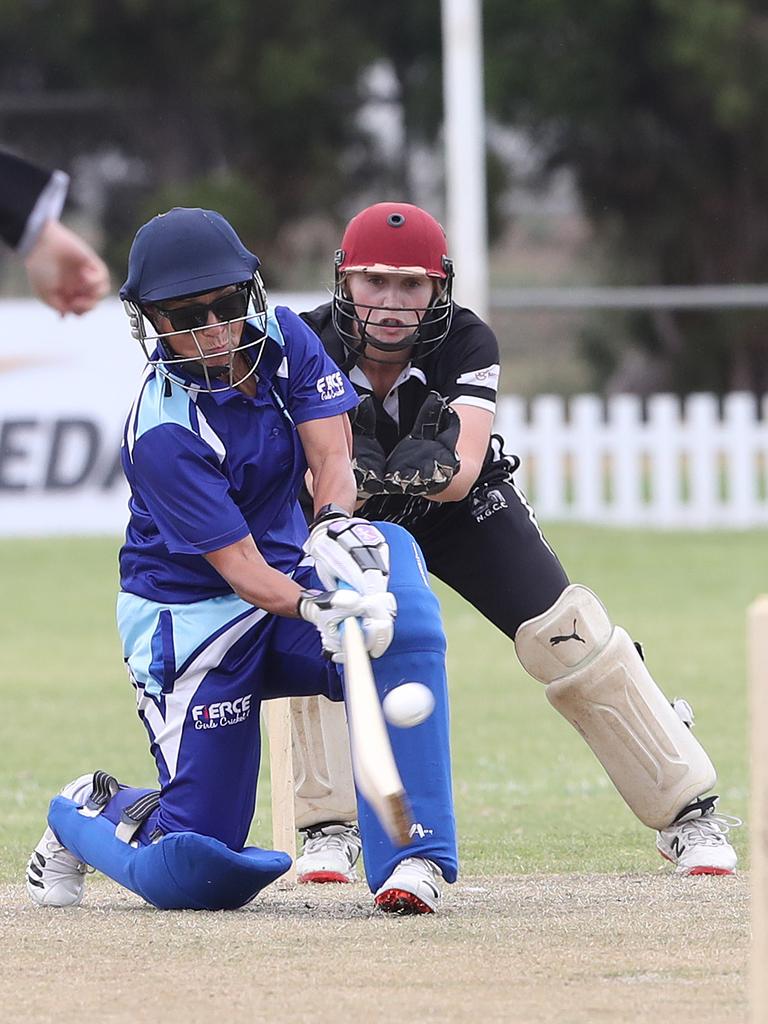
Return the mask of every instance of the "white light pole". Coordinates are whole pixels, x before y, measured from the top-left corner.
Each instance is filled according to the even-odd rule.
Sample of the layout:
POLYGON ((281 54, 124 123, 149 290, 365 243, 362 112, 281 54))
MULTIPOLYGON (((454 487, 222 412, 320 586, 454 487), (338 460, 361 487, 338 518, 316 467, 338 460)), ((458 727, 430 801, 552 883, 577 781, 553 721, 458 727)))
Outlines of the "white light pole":
POLYGON ((485 112, 483 82, 483 54, 481 16, 481 0, 442 0, 443 77, 447 223, 449 250, 454 259, 457 272, 456 297, 460 304, 468 306, 483 318, 488 315, 488 273, 485 156, 485 112))

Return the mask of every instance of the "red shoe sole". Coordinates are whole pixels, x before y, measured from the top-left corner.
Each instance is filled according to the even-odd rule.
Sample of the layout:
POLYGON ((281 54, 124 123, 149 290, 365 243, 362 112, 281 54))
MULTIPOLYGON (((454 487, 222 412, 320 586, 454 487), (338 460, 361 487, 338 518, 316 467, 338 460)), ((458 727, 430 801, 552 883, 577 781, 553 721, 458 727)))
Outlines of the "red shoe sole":
POLYGON ((689 876, 700 875, 710 875, 727 876, 736 874, 733 870, 721 868, 702 866, 690 869, 691 870, 685 873, 689 876))
MULTIPOLYGON (((734 870, 713 867, 701 866, 685 872, 685 876, 708 875, 718 875, 727 876, 736 874, 734 870)), ((666 860, 671 863, 675 864, 675 861, 660 850, 659 854, 666 860)))
POLYGON ((316 883, 350 883, 350 879, 341 873, 330 871, 316 871, 305 874, 297 879, 299 884, 316 883))
POLYGON ((375 898, 375 905, 386 912, 402 915, 430 914, 435 912, 429 906, 412 893, 397 889, 391 889, 385 891, 375 898))

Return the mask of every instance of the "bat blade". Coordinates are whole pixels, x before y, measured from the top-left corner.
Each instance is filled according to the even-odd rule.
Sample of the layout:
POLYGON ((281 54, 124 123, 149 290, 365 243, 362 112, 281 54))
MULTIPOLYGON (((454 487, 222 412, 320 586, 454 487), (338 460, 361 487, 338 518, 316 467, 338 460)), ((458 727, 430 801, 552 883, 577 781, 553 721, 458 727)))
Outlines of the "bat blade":
POLYGON ((361 629, 356 619, 350 618, 344 622, 343 637, 347 712, 349 724, 353 771, 358 788, 370 805, 393 843, 403 846, 410 842, 410 832, 413 822, 409 802, 393 754, 361 629))

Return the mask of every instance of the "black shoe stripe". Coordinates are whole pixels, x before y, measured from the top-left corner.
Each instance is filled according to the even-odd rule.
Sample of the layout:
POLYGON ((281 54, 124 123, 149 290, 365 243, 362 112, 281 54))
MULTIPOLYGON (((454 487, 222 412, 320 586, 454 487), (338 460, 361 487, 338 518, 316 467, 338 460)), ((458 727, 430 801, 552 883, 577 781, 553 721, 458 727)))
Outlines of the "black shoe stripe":
POLYGON ((121 818, 125 823, 142 824, 159 805, 161 796, 160 791, 151 791, 137 799, 133 804, 123 810, 121 818))
POLYGON ((670 849, 675 855, 679 859, 687 848, 685 844, 681 842, 679 837, 675 836, 670 844, 670 849))
POLYGON ((102 770, 96 770, 93 775, 92 790, 90 796, 86 802, 86 807, 92 810, 104 808, 119 790, 119 784, 117 779, 102 770))
POLYGON ((42 889, 45 888, 43 882, 36 879, 28 875, 27 877, 28 884, 42 889))
POLYGON ((32 855, 33 858, 37 858, 37 862, 43 869, 46 865, 46 859, 39 851, 35 850, 32 855))
POLYGON ((33 873, 39 877, 42 877, 42 869, 38 865, 31 861, 28 866, 28 871, 33 873))

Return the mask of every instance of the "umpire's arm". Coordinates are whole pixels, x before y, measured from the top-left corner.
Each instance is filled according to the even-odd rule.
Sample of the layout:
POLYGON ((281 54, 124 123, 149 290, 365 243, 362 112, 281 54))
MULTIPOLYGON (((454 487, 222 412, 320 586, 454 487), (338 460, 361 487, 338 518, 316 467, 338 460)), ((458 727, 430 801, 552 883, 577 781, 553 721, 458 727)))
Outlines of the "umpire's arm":
POLYGON ((70 179, 63 171, 48 171, 33 163, 0 149, 0 238, 24 257, 34 246, 47 220, 58 220, 64 204, 70 179))

